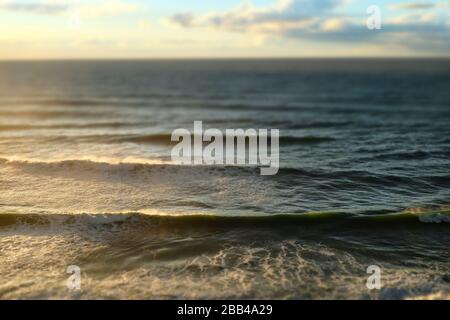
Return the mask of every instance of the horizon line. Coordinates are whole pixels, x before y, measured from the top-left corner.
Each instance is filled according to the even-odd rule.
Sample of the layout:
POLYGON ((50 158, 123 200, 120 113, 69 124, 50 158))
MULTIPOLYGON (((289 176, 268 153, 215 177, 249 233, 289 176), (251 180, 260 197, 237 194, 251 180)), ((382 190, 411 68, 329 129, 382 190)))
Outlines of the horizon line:
POLYGON ((255 60, 425 60, 423 59, 432 60, 450 59, 450 56, 340 56, 336 57, 322 56, 318 57, 308 56, 290 56, 282 57, 284 56, 262 57, 243 56, 241 57, 113 57, 91 57, 69 58, 55 57, 57 58, 14 58, 10 59, 8 58, 4 59, 0 58, 0 62, 17 62, 62 61, 164 61, 187 60, 195 61, 196 60, 255 60))

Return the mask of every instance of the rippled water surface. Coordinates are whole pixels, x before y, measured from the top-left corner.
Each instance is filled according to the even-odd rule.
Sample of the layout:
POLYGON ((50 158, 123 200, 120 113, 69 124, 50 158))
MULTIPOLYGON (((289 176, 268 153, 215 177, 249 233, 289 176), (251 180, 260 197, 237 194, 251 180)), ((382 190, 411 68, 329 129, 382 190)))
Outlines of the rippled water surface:
POLYGON ((450 214, 450 60, 279 60, 3 62, 0 66, 0 298, 278 298, 282 299, 353 298, 449 298, 450 290, 450 214), (170 163, 170 135, 175 128, 193 129, 193 120, 202 120, 204 128, 280 128, 280 170, 276 176, 260 176, 258 168, 241 166, 174 165, 170 163), (82 292, 72 293, 65 287, 67 265, 80 265, 82 272, 82 292), (383 290, 371 291, 365 287, 367 266, 376 264, 382 268, 383 290))

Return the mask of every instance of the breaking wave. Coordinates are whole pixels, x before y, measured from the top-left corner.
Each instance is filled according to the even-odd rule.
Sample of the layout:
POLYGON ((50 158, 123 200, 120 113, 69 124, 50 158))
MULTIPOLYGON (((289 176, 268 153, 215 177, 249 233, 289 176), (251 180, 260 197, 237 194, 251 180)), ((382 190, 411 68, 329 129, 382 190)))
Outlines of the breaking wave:
POLYGON ((244 227, 256 228, 261 227, 274 229, 298 225, 323 225, 366 226, 375 225, 379 226, 385 224, 390 226, 421 223, 450 223, 450 210, 440 210, 415 212, 410 210, 401 212, 386 214, 371 215, 351 214, 332 212, 314 212, 301 214, 265 215, 242 216, 238 215, 221 216, 209 214, 172 214, 168 212, 147 211, 105 214, 30 214, 0 213, 0 227, 19 225, 78 225, 105 226, 129 224, 137 224, 141 227, 146 226, 152 227, 157 226, 174 226, 188 228, 203 227, 207 226, 229 229, 244 227))

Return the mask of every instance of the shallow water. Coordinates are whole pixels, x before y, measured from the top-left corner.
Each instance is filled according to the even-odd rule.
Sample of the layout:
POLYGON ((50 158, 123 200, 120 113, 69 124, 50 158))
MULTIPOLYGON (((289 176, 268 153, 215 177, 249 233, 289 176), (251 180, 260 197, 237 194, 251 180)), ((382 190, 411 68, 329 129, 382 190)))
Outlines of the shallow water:
POLYGON ((236 61, 154 61, 16 62, 0 63, 0 298, 302 298, 448 298, 450 293, 449 213, 450 193, 450 60, 292 60, 236 61), (234 166, 183 166, 170 164, 170 132, 181 127, 192 130, 194 120, 202 120, 205 128, 280 128, 280 172, 274 176, 260 176, 258 168, 234 166), (74 293, 66 290, 67 265, 79 265, 82 271, 82 291, 74 293), (378 265, 382 268, 382 290, 366 289, 367 266, 378 265))

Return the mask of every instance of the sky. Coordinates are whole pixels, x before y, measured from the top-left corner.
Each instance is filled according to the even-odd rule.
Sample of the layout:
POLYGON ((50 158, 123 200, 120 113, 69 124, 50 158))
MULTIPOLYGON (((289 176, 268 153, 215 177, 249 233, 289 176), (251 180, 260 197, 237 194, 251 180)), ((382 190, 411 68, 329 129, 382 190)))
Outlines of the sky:
POLYGON ((327 57, 450 56, 450 0, 421 1, 352 0, 145 0, 0 0, 0 59, 73 59, 96 58, 206 58, 245 57, 327 57), (380 21, 381 28, 368 29, 367 22, 380 21), (367 10, 375 4, 380 11, 367 10))

